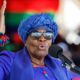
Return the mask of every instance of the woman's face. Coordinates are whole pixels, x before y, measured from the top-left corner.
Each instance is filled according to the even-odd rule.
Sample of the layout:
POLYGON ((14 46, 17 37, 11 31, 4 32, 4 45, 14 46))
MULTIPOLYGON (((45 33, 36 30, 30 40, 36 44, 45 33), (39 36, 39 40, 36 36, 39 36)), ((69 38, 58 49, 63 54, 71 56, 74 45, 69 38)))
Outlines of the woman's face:
MULTIPOLYGON (((44 57, 48 54, 48 50, 51 45, 52 41, 52 36, 51 39, 49 39, 45 38, 46 33, 45 36, 44 33, 47 31, 43 29, 38 29, 37 31, 38 33, 35 34, 35 33, 31 33, 28 37, 26 41, 26 44, 25 44, 27 48, 30 55, 31 56, 38 58, 44 57), (39 33, 41 33, 41 36, 39 36, 40 34, 39 33), (36 38, 35 36, 37 34, 36 38), (37 37, 38 36, 40 37, 37 37), (43 33, 43 34, 42 34, 42 33, 43 33)), ((46 35, 51 36, 49 34, 46 35)))

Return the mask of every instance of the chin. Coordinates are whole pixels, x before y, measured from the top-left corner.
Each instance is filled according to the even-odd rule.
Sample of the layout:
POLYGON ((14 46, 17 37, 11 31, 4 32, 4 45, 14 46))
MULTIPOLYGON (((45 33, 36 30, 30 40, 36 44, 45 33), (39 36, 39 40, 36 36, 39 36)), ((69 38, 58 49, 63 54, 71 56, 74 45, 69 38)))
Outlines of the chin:
POLYGON ((44 58, 47 54, 48 56, 48 54, 47 50, 46 52, 44 51, 40 51, 38 52, 39 56, 44 56, 44 58))

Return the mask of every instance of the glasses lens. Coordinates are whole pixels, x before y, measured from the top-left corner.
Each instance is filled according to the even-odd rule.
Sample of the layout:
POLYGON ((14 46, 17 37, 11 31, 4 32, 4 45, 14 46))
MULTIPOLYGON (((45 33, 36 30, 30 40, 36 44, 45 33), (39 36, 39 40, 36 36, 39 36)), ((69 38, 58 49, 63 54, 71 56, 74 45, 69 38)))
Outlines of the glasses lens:
POLYGON ((43 33, 37 32, 33 32, 31 33, 31 37, 33 37, 35 39, 39 39, 42 34, 43 33))
POLYGON ((37 32, 33 32, 32 31, 31 36, 33 39, 38 39, 43 35, 45 39, 49 40, 52 39, 53 35, 53 33, 51 32, 43 32, 45 33, 37 32))
POLYGON ((48 32, 44 33, 44 35, 45 39, 49 40, 52 39, 53 35, 53 33, 49 32, 48 32))

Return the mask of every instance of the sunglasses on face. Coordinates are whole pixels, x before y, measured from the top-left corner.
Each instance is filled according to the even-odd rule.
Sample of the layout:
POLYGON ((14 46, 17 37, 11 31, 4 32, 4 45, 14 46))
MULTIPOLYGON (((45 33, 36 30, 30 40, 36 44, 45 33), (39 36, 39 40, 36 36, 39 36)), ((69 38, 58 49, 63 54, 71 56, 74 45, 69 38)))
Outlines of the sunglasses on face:
POLYGON ((44 33, 40 32, 33 32, 29 35, 33 38, 36 39, 38 39, 42 36, 44 36, 45 39, 50 40, 51 40, 53 36, 53 32, 42 32, 44 33))

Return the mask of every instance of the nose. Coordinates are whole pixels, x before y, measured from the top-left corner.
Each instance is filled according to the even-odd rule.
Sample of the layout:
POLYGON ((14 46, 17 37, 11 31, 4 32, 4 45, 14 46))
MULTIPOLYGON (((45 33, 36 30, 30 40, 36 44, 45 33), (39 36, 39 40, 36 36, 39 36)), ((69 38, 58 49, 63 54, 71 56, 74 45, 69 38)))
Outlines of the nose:
POLYGON ((46 41, 45 37, 42 35, 39 39, 40 42, 46 41))

